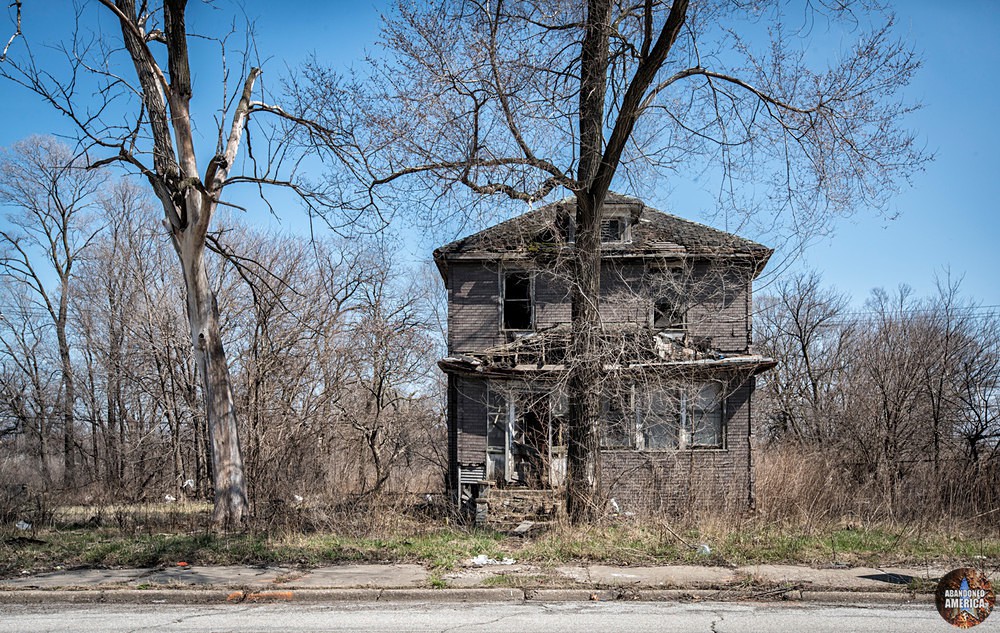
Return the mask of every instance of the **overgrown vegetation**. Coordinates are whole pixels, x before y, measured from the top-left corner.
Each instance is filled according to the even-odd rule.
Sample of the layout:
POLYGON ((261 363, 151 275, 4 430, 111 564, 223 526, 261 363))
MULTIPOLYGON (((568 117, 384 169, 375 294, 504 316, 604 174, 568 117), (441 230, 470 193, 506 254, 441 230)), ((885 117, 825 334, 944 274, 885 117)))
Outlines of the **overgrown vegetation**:
POLYGON ((821 566, 956 565, 961 564, 1000 565, 1000 531, 994 523, 973 521, 958 525, 949 521, 902 524, 889 521, 857 523, 829 519, 775 521, 764 511, 752 514, 727 511, 693 514, 673 520, 612 517, 590 527, 575 527, 561 522, 540 526, 524 537, 493 529, 472 528, 440 516, 428 516, 426 505, 409 503, 386 504, 377 512, 351 512, 345 507, 301 508, 300 523, 240 533, 218 534, 207 529, 211 509, 208 504, 107 507, 93 515, 93 508, 67 507, 52 513, 52 521, 23 532, 5 526, 0 533, 0 576, 78 567, 171 567, 183 562, 195 565, 228 564, 279 565, 301 568, 344 563, 419 563, 439 573, 456 568, 479 554, 498 559, 508 557, 545 567, 578 563, 625 565, 695 564, 731 566, 770 563, 791 563, 821 566))
POLYGON ((865 524, 917 524, 1000 520, 1000 324, 1000 312, 962 296, 956 279, 939 278, 937 295, 920 299, 903 285, 894 294, 876 288, 861 311, 852 311, 847 297, 822 285, 818 274, 789 277, 756 301, 755 338, 760 350, 779 361, 776 369, 762 375, 755 404, 758 412, 757 436, 767 463, 759 472, 758 485, 762 514, 772 520, 808 524, 844 520, 865 524))

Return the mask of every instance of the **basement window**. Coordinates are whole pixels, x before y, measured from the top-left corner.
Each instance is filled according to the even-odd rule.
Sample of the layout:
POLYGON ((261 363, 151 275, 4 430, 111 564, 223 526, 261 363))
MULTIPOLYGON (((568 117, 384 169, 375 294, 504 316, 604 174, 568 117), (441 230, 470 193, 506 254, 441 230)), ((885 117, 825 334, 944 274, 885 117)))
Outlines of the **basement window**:
POLYGON ((533 308, 531 274, 524 271, 506 272, 503 277, 502 294, 502 327, 506 330, 530 330, 533 326, 533 308))

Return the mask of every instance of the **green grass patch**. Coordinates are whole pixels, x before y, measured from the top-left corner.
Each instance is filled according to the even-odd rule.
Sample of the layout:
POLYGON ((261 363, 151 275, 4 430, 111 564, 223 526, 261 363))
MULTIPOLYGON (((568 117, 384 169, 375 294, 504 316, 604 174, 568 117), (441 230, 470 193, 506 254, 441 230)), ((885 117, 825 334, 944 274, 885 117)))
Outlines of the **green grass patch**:
MULTIPOLYGON (((1000 566, 1000 530, 956 532, 948 524, 932 528, 884 525, 858 528, 776 525, 745 519, 735 526, 715 521, 681 527, 660 521, 632 520, 583 528, 556 525, 519 538, 498 531, 442 525, 429 520, 399 520, 369 531, 300 533, 292 530, 232 534, 174 531, 145 533, 108 527, 81 527, 76 523, 34 532, 32 540, 17 532, 0 530, 0 575, 19 575, 22 570, 41 571, 62 567, 144 567, 173 566, 182 561, 195 565, 226 564, 266 564, 308 567, 344 563, 419 563, 437 572, 458 568, 465 560, 482 554, 498 560, 506 557, 543 566, 563 564, 655 565, 672 564, 733 565, 784 563, 819 566, 837 564, 876 566, 937 563, 943 566, 963 564, 1000 566), (707 556, 696 549, 704 542, 712 550, 707 556)), ((511 581, 498 575, 497 587, 511 581)))
POLYGON ((407 562, 423 564, 431 568, 451 569, 464 560, 482 553, 495 558, 505 556, 504 535, 490 531, 469 531, 443 527, 419 533, 376 538, 331 534, 226 534, 215 533, 131 535, 108 529, 55 529, 38 531, 34 537, 42 543, 18 543, 13 536, 0 533, 0 573, 11 576, 25 569, 32 570, 55 567, 143 567, 170 566, 182 561, 197 565, 222 564, 287 564, 308 566, 342 563, 384 563, 407 562))

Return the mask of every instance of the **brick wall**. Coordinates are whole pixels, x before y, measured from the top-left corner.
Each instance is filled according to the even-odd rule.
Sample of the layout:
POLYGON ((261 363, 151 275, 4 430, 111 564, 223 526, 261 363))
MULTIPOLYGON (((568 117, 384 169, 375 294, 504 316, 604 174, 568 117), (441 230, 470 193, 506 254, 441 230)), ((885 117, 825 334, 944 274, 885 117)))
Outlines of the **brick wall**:
POLYGON ((711 339, 711 348, 724 352, 744 352, 748 346, 749 321, 750 269, 743 267, 702 264, 695 265, 691 276, 690 285, 693 290, 688 300, 688 334, 694 338, 705 337, 711 339))
POLYGON ((675 450, 659 451, 605 450, 602 455, 602 463, 605 492, 609 498, 614 498, 623 512, 633 512, 637 514, 678 513, 690 508, 723 505, 734 508, 746 508, 751 495, 750 464, 750 413, 749 398, 753 388, 753 378, 737 389, 726 399, 726 448, 721 450, 675 450))

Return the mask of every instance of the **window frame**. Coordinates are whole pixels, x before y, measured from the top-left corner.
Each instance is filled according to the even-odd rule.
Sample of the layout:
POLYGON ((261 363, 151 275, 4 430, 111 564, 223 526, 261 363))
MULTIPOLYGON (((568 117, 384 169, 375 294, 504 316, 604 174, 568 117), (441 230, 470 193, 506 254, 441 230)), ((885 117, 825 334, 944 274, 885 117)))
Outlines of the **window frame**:
POLYGON ((636 446, 636 438, 635 397, 634 386, 630 386, 625 393, 603 393, 601 397, 600 432, 599 446, 601 450, 633 450, 636 446), (620 425, 619 433, 611 434, 611 412, 615 410, 618 414, 614 421, 614 425, 620 425), (608 441, 620 436, 623 441, 619 443, 608 441))
POLYGON ((643 407, 637 407, 635 418, 635 449, 648 452, 673 451, 685 451, 728 450, 726 383, 719 380, 705 380, 677 389, 670 389, 673 393, 665 398, 674 400, 677 404, 676 409, 656 418, 656 422, 647 426, 647 418, 654 417, 644 412, 653 394, 653 390, 648 390, 642 395, 647 404, 643 407), (695 442, 695 438, 698 434, 693 425, 696 417, 704 418, 706 415, 717 416, 717 432, 718 442, 710 444, 695 442), (647 447, 647 428, 668 424, 671 417, 674 421, 673 445, 665 447, 647 447), (713 400, 714 408, 706 410, 697 406, 696 401, 700 397, 704 390, 715 384, 716 396, 713 400))
POLYGON ((535 311, 535 276, 532 271, 515 268, 502 268, 499 272, 499 324, 501 332, 529 332, 535 329, 536 316, 535 311), (527 327, 507 327, 507 311, 508 301, 515 302, 527 302, 527 314, 528 320, 527 327), (508 277, 521 276, 527 279, 528 285, 527 299, 508 299, 508 277))
MULTIPOLYGON (((652 300, 650 320, 651 328, 656 331, 669 332, 686 332, 688 324, 687 321, 687 309, 678 301, 670 297, 662 296, 652 300), (671 319, 670 325, 657 325, 659 308, 662 304, 669 304, 669 311, 679 318, 676 320, 671 319)), ((661 311, 665 314, 667 310, 661 311)))
POLYGON ((726 440, 726 406, 725 385, 721 381, 711 380, 699 383, 697 392, 692 391, 684 393, 684 405, 683 410, 684 418, 681 434, 687 441, 677 442, 682 450, 725 450, 727 445, 726 440), (709 416, 718 417, 717 433, 719 442, 712 444, 695 443, 694 439, 697 433, 693 424, 693 420, 699 413, 702 418, 709 416), (713 407, 709 409, 701 407, 701 398, 706 388, 714 387, 716 393, 712 400, 713 407))
POLYGON ((600 220, 599 232, 600 244, 626 244, 631 242, 631 225, 627 216, 614 214, 606 216, 600 220), (610 222, 616 222, 620 223, 621 228, 618 239, 605 239, 606 232, 606 227, 610 227, 610 222))

